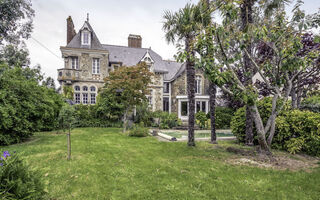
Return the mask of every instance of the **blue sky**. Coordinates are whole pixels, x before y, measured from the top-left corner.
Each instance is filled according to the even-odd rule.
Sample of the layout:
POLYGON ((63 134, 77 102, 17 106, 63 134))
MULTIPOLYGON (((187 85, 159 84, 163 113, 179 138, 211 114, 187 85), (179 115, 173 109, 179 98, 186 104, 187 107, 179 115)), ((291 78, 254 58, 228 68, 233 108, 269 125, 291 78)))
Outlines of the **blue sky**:
MULTIPOLYGON (((89 21, 96 33, 101 43, 106 44, 123 45, 127 45, 127 38, 130 33, 141 35, 143 39, 142 44, 143 47, 150 47, 158 53, 165 59, 172 59, 176 51, 174 45, 168 45, 164 38, 164 33, 162 30, 162 16, 165 10, 175 11, 182 7, 189 2, 197 3, 197 0, 161 0, 157 1, 143 0, 118 0, 114 1, 110 0, 32 0, 33 6, 36 15, 34 19, 34 29, 31 38, 26 42, 29 50, 32 65, 40 64, 46 76, 50 76, 57 79, 57 69, 63 68, 63 62, 59 48, 66 45, 66 18, 70 15, 73 19, 76 31, 80 29, 84 22, 89 12, 89 21), (40 42, 53 52, 53 54, 38 44, 35 40, 40 42)), ((320 8, 320 0, 306 0, 303 8, 308 13, 314 13, 320 8)))

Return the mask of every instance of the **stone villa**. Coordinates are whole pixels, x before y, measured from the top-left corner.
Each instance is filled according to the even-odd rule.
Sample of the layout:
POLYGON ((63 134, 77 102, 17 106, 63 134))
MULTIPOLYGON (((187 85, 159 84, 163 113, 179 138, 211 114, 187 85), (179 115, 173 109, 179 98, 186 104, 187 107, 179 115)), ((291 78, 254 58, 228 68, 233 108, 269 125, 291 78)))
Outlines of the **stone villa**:
MULTIPOLYGON (((68 85, 72 86, 74 90, 74 102, 77 104, 95 104, 98 93, 98 89, 104 85, 104 77, 108 76, 109 72, 115 70, 120 66, 133 66, 143 61, 149 65, 151 70, 155 75, 148 98, 150 106, 153 111, 160 110, 177 113, 180 119, 187 120, 188 109, 187 104, 188 100, 187 95, 186 72, 184 64, 173 61, 165 60, 150 48, 142 48, 142 36, 130 34, 128 38, 128 46, 121 46, 102 44, 87 19, 81 28, 77 33, 74 29, 74 25, 71 17, 67 17, 67 45, 60 47, 62 55, 65 61, 64 68, 58 70, 58 80, 61 86, 68 85)), ((204 77, 202 71, 196 70, 196 112, 201 111, 208 112, 209 107, 208 82, 204 77)))

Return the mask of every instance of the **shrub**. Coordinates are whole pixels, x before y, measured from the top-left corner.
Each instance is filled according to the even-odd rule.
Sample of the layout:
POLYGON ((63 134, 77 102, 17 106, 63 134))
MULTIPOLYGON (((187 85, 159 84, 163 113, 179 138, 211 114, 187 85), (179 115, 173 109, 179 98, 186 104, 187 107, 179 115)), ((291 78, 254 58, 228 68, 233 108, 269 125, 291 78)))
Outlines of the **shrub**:
POLYGON ((10 155, 7 151, 3 153, 0 163, 0 193, 1 199, 44 199, 45 192, 44 191, 44 186, 39 173, 35 171, 29 170, 29 168, 16 154, 10 155))
POLYGON ((308 110, 313 112, 320 113, 320 95, 314 95, 316 96, 311 96, 305 99, 301 102, 300 109, 304 110, 308 110))
POLYGON ((60 95, 55 92, 55 91, 44 86, 40 86, 38 82, 40 78, 38 69, 22 68, 17 67, 11 68, 5 65, 0 65, 0 123, 0 145, 7 145, 20 142, 29 137, 36 131, 45 130, 52 130, 57 127, 58 123, 57 118, 59 111, 63 104, 63 101, 60 95))
POLYGON ((159 118, 159 128, 163 129, 167 129, 179 126, 182 122, 181 121, 178 117, 176 113, 170 113, 162 111, 157 111, 153 113, 154 118, 159 118))
MULTIPOLYGON (((289 110, 287 106, 279 115, 276 119, 276 129, 274 137, 272 143, 272 148, 284 150, 293 153, 304 152, 310 155, 320 155, 320 114, 307 111, 293 110, 289 110)), ((242 144, 245 142, 245 106, 236 111, 231 123, 232 132, 242 144)), ((263 122, 266 123, 268 116, 271 111, 271 98, 266 98, 258 102, 258 108, 260 112, 263 122)), ((258 145, 257 137, 257 133, 254 127, 254 143, 258 145)))
MULTIPOLYGON (((246 113, 246 109, 247 108, 243 107, 237 110, 231 120, 231 125, 232 133, 236 136, 239 141, 239 142, 244 143, 245 141, 245 131, 246 113)), ((272 99, 269 97, 267 97, 262 99, 257 102, 257 106, 261 117, 264 124, 267 122, 268 118, 271 113, 272 105, 272 99)), ((254 144, 258 144, 257 135, 256 130, 254 125, 253 131, 254 137, 254 144)), ((287 106, 285 106, 283 111, 280 112, 280 116, 285 110, 287 110, 290 108, 287 106)), ((278 105, 282 103, 282 100, 278 100, 278 105)))
POLYGON ((291 153, 305 152, 310 155, 320 156, 320 114, 307 111, 293 110, 291 111, 287 111, 280 116, 276 120, 276 132, 273 141, 273 147, 276 148, 285 150, 291 153))
MULTIPOLYGON (((236 136, 237 140, 241 143, 244 143, 245 141, 245 135, 246 137, 245 130, 246 113, 246 109, 247 108, 243 107, 237 110, 232 118, 231 123, 230 122, 233 135, 236 136)), ((254 141, 255 144, 257 144, 257 141, 254 141)), ((256 135, 254 130, 254 136, 256 135)))
MULTIPOLYGON (((216 107, 215 112, 215 117, 216 115, 215 121, 216 125, 216 129, 229 129, 230 127, 231 120, 234 113, 234 110, 232 108, 224 107, 216 107)), ((210 112, 209 114, 208 119, 210 119, 210 112)))
POLYGON ((129 136, 136 137, 144 137, 148 136, 149 129, 145 127, 144 127, 143 123, 142 123, 138 125, 134 125, 132 129, 130 130, 129 131, 129 136))
POLYGON ((207 125, 206 121, 207 123, 207 117, 205 113, 201 111, 199 112, 197 112, 195 118, 196 116, 196 122, 199 126, 201 129, 207 128, 206 124, 207 125))
POLYGON ((148 102, 143 102, 142 104, 137 106, 136 109, 136 114, 134 122, 137 123, 144 123, 144 125, 148 127, 152 125, 153 115, 153 114, 150 110, 150 108, 148 102))
POLYGON ((98 111, 99 106, 97 105, 86 105, 81 104, 73 106, 75 107, 75 116, 76 120, 75 127, 122 127, 122 122, 113 118, 104 118, 103 116, 99 115, 97 109, 98 111))

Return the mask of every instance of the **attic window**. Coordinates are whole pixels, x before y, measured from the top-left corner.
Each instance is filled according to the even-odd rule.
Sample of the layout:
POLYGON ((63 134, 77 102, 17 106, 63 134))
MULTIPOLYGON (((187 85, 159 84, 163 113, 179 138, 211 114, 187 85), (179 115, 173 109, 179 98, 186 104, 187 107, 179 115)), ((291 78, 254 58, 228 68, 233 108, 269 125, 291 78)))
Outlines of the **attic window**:
POLYGON ((84 30, 83 32, 82 30, 82 45, 90 45, 90 41, 91 37, 90 39, 90 33, 88 31, 84 30))
POLYGON ((151 62, 151 59, 148 57, 147 56, 144 60, 147 62, 151 62))

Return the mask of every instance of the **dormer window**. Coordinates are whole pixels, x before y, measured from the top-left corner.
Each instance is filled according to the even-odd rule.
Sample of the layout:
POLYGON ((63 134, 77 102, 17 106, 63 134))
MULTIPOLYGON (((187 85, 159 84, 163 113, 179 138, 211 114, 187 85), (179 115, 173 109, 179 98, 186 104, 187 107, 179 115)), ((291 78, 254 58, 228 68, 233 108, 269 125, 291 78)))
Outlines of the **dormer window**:
POLYGON ((90 45, 91 36, 89 31, 85 30, 83 30, 82 33, 82 45, 90 45))

